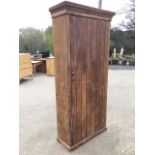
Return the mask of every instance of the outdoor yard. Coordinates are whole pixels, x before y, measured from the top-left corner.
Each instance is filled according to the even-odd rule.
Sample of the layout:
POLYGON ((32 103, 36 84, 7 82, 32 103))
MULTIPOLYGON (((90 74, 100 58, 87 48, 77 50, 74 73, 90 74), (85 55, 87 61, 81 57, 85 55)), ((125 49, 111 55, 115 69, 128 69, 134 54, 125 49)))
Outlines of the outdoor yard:
POLYGON ((134 77, 135 71, 133 67, 113 66, 109 68, 108 95, 107 125, 108 130, 100 134, 80 147, 73 151, 69 152, 60 144, 56 140, 57 136, 56 123, 56 110, 55 87, 55 79, 54 77, 39 73, 31 80, 25 80, 21 81, 20 86, 20 107, 19 105, 20 111, 19 115, 20 123, 20 155, 81 155, 134 155, 134 127, 135 129, 134 120, 135 116, 134 115, 134 92, 134 77))

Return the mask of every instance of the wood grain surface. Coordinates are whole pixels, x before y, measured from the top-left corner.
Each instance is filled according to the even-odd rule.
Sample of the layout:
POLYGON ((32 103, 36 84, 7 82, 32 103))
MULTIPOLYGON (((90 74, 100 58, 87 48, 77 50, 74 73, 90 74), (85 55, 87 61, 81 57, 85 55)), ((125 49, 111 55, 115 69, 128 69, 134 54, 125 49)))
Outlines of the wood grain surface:
POLYGON ((114 14, 109 12, 104 11, 100 11, 95 9, 93 15, 92 8, 77 5, 73 3, 67 2, 59 5, 50 9, 53 19, 55 61, 56 75, 56 88, 57 110, 58 139, 58 140, 68 148, 73 149, 102 131, 106 130, 107 91, 108 69, 108 61, 110 29, 110 23, 111 19, 114 14), (66 12, 60 15, 61 12, 66 12), (100 17, 107 17, 103 18, 100 17))

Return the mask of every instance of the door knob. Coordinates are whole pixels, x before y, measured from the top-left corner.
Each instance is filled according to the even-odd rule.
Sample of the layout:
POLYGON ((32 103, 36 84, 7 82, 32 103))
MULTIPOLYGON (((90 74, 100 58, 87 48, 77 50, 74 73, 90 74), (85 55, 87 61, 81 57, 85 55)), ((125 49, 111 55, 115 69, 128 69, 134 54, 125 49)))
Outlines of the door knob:
POLYGON ((71 72, 71 79, 74 80, 76 79, 76 75, 75 72, 71 72))

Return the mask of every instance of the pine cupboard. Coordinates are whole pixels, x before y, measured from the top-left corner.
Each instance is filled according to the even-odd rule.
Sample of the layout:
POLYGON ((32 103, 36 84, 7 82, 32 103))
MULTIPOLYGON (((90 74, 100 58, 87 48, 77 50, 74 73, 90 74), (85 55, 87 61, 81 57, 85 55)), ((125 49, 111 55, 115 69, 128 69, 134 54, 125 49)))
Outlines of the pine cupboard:
POLYGON ((55 74, 55 68, 54 61, 54 57, 49 57, 47 58, 46 59, 46 71, 47 75, 54 76, 55 74))
POLYGON ((20 53, 19 56, 19 79, 20 79, 30 76, 32 79, 33 74, 31 60, 32 62, 31 54, 29 53, 20 53))
POLYGON ((108 62, 109 41, 110 37, 110 23, 114 13, 107 11, 85 6, 70 2, 64 2, 48 9, 51 13, 53 21, 54 47, 55 55, 56 89, 57 115, 57 119, 58 141, 64 145, 68 150, 72 150, 90 139, 100 133, 106 130, 107 97, 108 62))

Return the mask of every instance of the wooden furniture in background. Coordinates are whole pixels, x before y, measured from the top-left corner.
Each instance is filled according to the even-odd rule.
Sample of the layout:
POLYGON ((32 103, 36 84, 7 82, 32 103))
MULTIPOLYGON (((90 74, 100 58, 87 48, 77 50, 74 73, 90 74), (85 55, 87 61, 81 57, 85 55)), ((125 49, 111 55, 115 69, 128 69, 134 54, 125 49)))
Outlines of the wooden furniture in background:
POLYGON ((32 66, 31 62, 32 58, 31 59, 31 54, 27 53, 20 53, 19 56, 19 79, 26 78, 24 77, 31 76, 32 77, 33 76, 32 71, 32 66))
POLYGON ((47 58, 46 59, 46 71, 47 75, 49 75, 54 76, 55 74, 55 70, 54 57, 49 57, 47 58))
POLYGON ((41 58, 40 61, 42 62, 38 67, 37 65, 36 72, 46 73, 46 58, 41 58))
POLYGON ((31 64, 32 62, 33 73, 35 76, 37 68, 37 67, 42 65, 42 61, 32 61, 31 64))
POLYGON ((33 61, 35 62, 36 61, 40 61, 40 63, 36 63, 36 64, 34 62, 33 67, 36 74, 36 72, 46 73, 46 61, 43 57, 42 59, 42 54, 34 54, 33 57, 33 61))
POLYGON ((107 11, 81 5, 69 2, 64 2, 49 9, 51 13, 53 20, 54 47, 55 55, 56 83, 57 118, 58 141, 68 148, 70 150, 75 148, 82 144, 96 135, 106 130, 107 96, 108 63, 109 44, 110 34, 110 24, 112 17, 115 13, 107 11))

